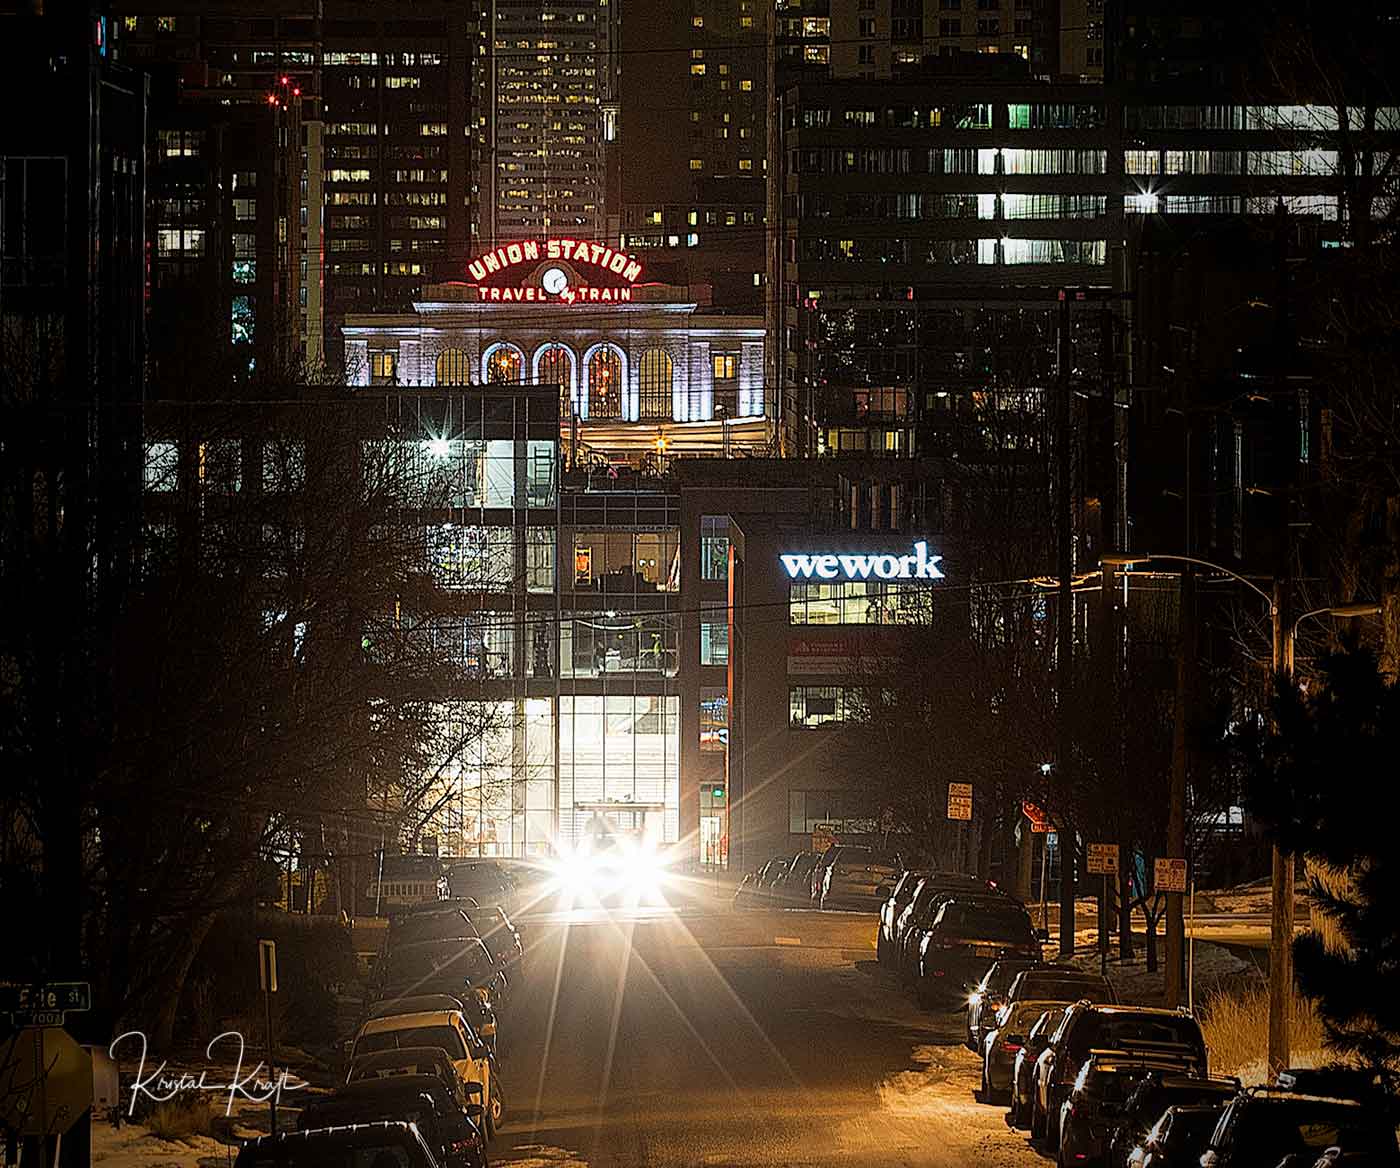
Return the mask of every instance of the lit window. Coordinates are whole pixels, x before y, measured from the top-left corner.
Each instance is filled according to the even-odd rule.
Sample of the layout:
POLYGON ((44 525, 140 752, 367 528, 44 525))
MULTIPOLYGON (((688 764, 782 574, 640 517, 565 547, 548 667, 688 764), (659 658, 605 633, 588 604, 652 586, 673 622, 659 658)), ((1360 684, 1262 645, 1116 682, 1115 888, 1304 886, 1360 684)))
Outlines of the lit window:
POLYGON ((397 360, 397 350, 370 350, 369 354, 371 378, 373 382, 391 382, 395 379, 397 360))
POLYGON ((752 160, 744 158, 739 160, 738 167, 739 171, 752 171, 752 160))
POLYGON ((692 19, 692 23, 693 27, 698 29, 704 27, 704 21, 703 16, 695 15, 692 19))
POLYGON ((693 171, 698 171, 703 169, 703 161, 698 158, 691 158, 689 161, 689 169, 693 171))
POLYGON ((702 516, 700 550, 702 579, 720 581, 728 579, 729 544, 729 516, 702 516))
POLYGON ((706 65, 702 62, 697 62, 691 64, 691 74, 695 76, 703 76, 706 72, 706 65))
POLYGON ((728 616, 726 608, 705 608, 701 610, 700 631, 700 664, 712 666, 727 665, 729 645, 728 616))
POLYGON ((658 347, 644 351, 639 362, 640 417, 654 419, 669 419, 672 415, 673 360, 668 353, 658 347))
POLYGON ((744 92, 748 92, 752 91, 753 83, 751 79, 740 79, 739 86, 740 90, 744 92))
POLYGON ((596 350, 587 365, 588 413, 591 418, 618 418, 622 416, 622 399, 623 383, 621 363, 618 351, 607 345, 596 350))
POLYGON ((732 353, 715 353, 712 358, 713 376, 715 380, 733 380, 737 375, 738 354, 732 353))

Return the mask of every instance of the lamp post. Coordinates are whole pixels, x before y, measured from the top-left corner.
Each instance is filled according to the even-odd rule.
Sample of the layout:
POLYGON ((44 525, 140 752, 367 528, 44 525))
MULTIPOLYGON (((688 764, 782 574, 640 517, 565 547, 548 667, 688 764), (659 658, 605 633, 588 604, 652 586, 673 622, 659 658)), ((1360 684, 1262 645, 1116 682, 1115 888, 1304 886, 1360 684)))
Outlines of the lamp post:
MULTIPOLYGON (((1292 985, 1291 945, 1294 931, 1293 857, 1283 852, 1275 845, 1272 850, 1272 908, 1270 945, 1269 1016, 1268 1066, 1272 1074, 1289 1065, 1289 1018, 1291 1011, 1292 985)), ((1290 624, 1280 619, 1283 599, 1280 579, 1273 579, 1271 592, 1227 567, 1196 557, 1173 554, 1137 553, 1104 555, 1100 560, 1104 568, 1129 569, 1135 564, 1151 560, 1187 563, 1216 571, 1248 587, 1268 604, 1272 629, 1272 665, 1275 678, 1281 673, 1290 680, 1293 674, 1294 642, 1298 625, 1305 619, 1323 614, 1346 617, 1368 616, 1380 610, 1378 605, 1359 603, 1323 607, 1306 613, 1290 624)), ((1175 773, 1182 768, 1174 768, 1168 823, 1168 848, 1178 847, 1184 855, 1186 789, 1175 773)), ((1169 985, 1179 983, 1183 939, 1168 929, 1167 962, 1169 985)))

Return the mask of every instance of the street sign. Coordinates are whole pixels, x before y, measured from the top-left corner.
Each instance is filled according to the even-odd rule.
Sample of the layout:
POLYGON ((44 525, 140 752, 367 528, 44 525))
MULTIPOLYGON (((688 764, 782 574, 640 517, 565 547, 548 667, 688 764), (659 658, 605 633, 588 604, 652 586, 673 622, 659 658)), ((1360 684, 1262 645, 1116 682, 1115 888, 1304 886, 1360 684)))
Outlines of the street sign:
POLYGON ((1154 889, 1159 892, 1176 892, 1185 893, 1187 889, 1187 865, 1185 859, 1169 858, 1156 858, 1154 865, 1154 889))
POLYGON ((1030 829, 1033 834, 1044 834, 1054 830, 1043 810, 1034 804, 1024 801, 1022 805, 1023 812, 1030 823, 1030 829))
POLYGON ((91 1010, 91 993, 90 982, 51 982, 32 984, 10 983, 0 984, 0 1013, 9 1013, 12 1025, 21 1028, 29 1026, 63 1026, 65 1012, 80 1012, 91 1010))
POLYGON ((266 993, 277 992, 276 942, 272 940, 260 939, 258 943, 258 954, 260 990, 266 993))
POLYGON ((1091 843, 1087 844, 1086 873, 1110 876, 1117 874, 1119 862, 1119 845, 1115 843, 1091 843))
POLYGON ((949 783, 948 792, 947 818, 951 820, 971 820, 972 814, 973 789, 971 784, 965 783, 949 783))
POLYGON ((63 1029, 35 1027, 0 1047, 0 1124, 22 1136, 60 1135, 70 1129, 90 1107, 93 1096, 92 1060, 84 1049, 63 1029))
POLYGON ((831 824, 816 824, 812 832, 812 851, 821 854, 836 844, 835 826, 831 824))

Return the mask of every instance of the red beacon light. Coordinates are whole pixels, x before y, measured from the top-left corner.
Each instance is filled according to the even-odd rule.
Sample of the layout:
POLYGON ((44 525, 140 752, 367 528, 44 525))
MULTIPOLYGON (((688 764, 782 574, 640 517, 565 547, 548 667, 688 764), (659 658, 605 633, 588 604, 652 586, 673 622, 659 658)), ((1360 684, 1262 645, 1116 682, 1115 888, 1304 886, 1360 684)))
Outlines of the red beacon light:
POLYGON ((289 84, 289 77, 285 75, 280 78, 281 85, 285 87, 289 84))

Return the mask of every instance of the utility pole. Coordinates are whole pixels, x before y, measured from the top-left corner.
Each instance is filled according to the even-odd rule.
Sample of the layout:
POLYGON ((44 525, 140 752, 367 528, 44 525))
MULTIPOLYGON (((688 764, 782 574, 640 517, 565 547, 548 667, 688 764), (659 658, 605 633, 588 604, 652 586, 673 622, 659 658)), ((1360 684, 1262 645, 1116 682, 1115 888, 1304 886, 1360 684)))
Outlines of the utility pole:
MULTIPOLYGON (((1290 1029, 1293 988, 1292 946, 1295 916, 1294 895, 1294 856, 1281 850, 1276 842, 1272 848, 1272 910, 1269 955, 1269 1001, 1268 1066, 1271 1077, 1290 1064, 1290 1029)), ((1293 629, 1289 607, 1290 587, 1288 577, 1280 576, 1274 580, 1273 601, 1273 668, 1275 682, 1293 683, 1293 629)))
MULTIPOLYGON (((1054 424, 1055 466, 1056 558, 1058 585, 1056 671, 1056 785, 1062 793, 1069 789, 1072 779, 1069 761, 1071 747, 1068 708, 1073 681, 1074 620, 1071 447, 1072 343, 1071 332, 1071 290, 1062 288, 1059 293, 1058 379, 1054 424)), ((1059 817, 1057 836, 1060 855, 1060 956, 1072 956, 1075 950, 1075 830, 1063 811, 1059 817)))
MULTIPOLYGON (((1192 565, 1184 564, 1180 577, 1176 687, 1167 831, 1167 856, 1174 858, 1185 856, 1185 820, 1188 772, 1188 737, 1190 698, 1193 690, 1196 647, 1194 577, 1192 565)), ((1174 1008, 1181 1005, 1185 954, 1182 893, 1170 891, 1167 895, 1167 922, 1165 952, 1165 1007, 1174 1008)))

